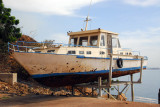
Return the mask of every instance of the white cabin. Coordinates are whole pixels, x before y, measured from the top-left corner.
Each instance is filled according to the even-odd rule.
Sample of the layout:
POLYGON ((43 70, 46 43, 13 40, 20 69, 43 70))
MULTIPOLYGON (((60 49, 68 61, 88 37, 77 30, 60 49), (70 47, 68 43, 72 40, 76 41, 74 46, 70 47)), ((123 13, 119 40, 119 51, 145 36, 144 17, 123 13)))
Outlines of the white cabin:
POLYGON ((107 58, 109 53, 115 54, 128 55, 132 55, 132 53, 131 49, 122 49, 119 41, 118 34, 113 32, 101 29, 97 29, 95 30, 91 30, 75 32, 70 32, 68 33, 69 39, 69 43, 66 45, 61 44, 59 45, 55 45, 51 48, 34 49, 35 52, 47 53, 60 54, 77 55, 81 55, 87 57, 100 57, 107 58))

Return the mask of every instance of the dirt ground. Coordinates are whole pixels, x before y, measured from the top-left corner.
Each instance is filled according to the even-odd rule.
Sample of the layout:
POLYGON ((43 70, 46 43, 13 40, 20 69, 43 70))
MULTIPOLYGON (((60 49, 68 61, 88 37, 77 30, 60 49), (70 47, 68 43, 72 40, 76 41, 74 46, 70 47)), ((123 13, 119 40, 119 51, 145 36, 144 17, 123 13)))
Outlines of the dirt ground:
MULTIPOLYGON (((56 90, 51 90, 34 84, 33 86, 25 84, 20 83, 16 83, 12 86, 7 83, 3 82, 0 82, 0 107, 107 107, 105 106, 110 107, 160 107, 160 105, 158 104, 140 103, 136 102, 120 101, 111 100, 106 100, 107 97, 104 96, 104 98, 97 98, 95 94, 95 97, 79 97, 77 96, 82 96, 79 92, 75 90, 75 95, 77 95, 73 97, 66 89, 56 90)), ((92 91, 90 89, 86 89, 87 93, 88 92, 92 91)))
POLYGON ((33 96, 25 96, 10 98, 11 99, 0 100, 0 106, 3 107, 160 107, 160 105, 159 104, 155 104, 143 103, 136 102, 120 101, 108 100, 101 98, 82 97, 74 97, 58 96, 60 97, 53 96, 35 95, 33 96))

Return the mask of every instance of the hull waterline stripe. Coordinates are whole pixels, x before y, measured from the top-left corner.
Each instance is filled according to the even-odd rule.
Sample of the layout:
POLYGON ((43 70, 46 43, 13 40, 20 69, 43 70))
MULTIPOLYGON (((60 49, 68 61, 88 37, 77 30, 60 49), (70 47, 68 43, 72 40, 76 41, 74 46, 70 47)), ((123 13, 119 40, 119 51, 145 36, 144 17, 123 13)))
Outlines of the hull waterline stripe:
MULTIPOLYGON (((58 76, 72 75, 81 75, 94 74, 98 74, 109 73, 109 70, 100 70, 98 71, 93 71, 85 72, 81 72, 67 73, 59 73, 45 74, 40 74, 32 75, 32 78, 41 78, 45 77, 58 76)), ((113 69, 113 72, 122 71, 122 72, 125 71, 134 70, 138 70, 142 67, 132 67, 130 68, 125 68, 117 69, 113 69)), ((143 68, 146 68, 146 66, 143 66, 143 68)))

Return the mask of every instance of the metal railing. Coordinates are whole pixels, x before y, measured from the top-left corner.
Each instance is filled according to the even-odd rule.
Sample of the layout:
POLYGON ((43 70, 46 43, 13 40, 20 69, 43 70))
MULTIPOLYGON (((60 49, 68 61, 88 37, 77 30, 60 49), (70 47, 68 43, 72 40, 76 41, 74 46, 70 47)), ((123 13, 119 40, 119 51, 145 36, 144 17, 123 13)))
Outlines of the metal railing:
MULTIPOLYGON (((8 43, 8 52, 11 51, 18 52, 33 53, 40 53, 55 54, 68 54, 68 51, 71 51, 76 49, 75 48, 82 48, 84 49, 80 49, 84 51, 84 55, 83 53, 82 56, 93 57, 93 55, 89 55, 85 53, 88 51, 92 51, 92 48, 97 48, 95 52, 94 50, 94 55, 97 54, 95 55, 99 58, 107 58, 108 56, 108 52, 109 48, 99 47, 98 49, 97 46, 84 46, 78 45, 64 44, 60 43, 44 42, 32 42, 20 41, 15 42, 17 43, 11 44, 13 43, 8 43), (55 50, 53 49, 58 47, 59 49, 61 46, 61 51, 63 51, 63 53, 49 52, 47 51, 50 50, 55 50), (45 43, 46 44, 48 43, 52 45, 50 47, 46 47, 45 43), (100 52, 102 52, 103 50, 104 54, 100 54, 100 52), (75 49, 71 49, 73 48, 74 48, 75 49), (29 46, 26 46, 27 45, 29 46)), ((72 55, 82 55, 77 53, 79 53, 80 52, 76 50, 78 52, 76 52, 77 54, 69 54, 72 55)))
MULTIPOLYGON (((10 43, 8 43, 8 51, 13 50, 15 52, 33 52, 37 53, 33 50, 38 49, 46 49, 44 48, 46 44, 48 44, 53 45, 50 47, 62 47, 67 51, 71 50, 70 49, 69 47, 74 47, 87 48, 85 47, 94 48, 101 48, 98 50, 97 51, 98 54, 100 51, 104 51, 106 53, 104 54, 98 55, 98 57, 106 57, 107 59, 109 52, 108 54, 108 50, 110 50, 110 48, 101 47, 93 46, 87 46, 79 45, 65 44, 61 43, 45 42, 32 42, 22 41, 18 41, 14 44, 10 43), (28 45, 30 46, 25 46, 28 45), (104 50, 101 50, 102 49, 104 50)), ((127 57, 127 58, 131 56, 133 56, 133 55, 126 55, 114 54, 114 56, 117 56, 119 58, 118 56, 122 56, 123 58, 127 57)), ((120 51, 125 50, 125 48, 124 48, 120 51)), ((138 59, 135 55, 134 55, 135 56, 133 57, 138 59)), ((57 53, 52 53, 55 54, 57 53)))
MULTIPOLYGON (((15 51, 20 52, 20 48, 24 47, 23 48, 35 49, 38 48, 36 49, 44 47, 45 44, 51 44, 53 48, 54 47, 83 47, 96 48, 100 48, 96 46, 89 46, 77 45, 67 44, 59 43, 45 42, 30 42, 22 41, 18 41, 14 44, 8 42, 8 52, 10 49, 15 51), (19 43, 33 44, 37 44, 42 46, 23 46, 19 45, 19 43)), ((101 49, 111 49, 109 48, 102 48, 101 46, 101 49)))

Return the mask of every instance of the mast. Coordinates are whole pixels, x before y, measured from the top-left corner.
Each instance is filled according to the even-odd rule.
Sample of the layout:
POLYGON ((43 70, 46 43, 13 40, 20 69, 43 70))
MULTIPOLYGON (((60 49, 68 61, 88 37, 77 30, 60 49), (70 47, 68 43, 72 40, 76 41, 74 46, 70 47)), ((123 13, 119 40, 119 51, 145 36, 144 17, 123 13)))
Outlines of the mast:
POLYGON ((86 20, 84 20, 86 23, 85 31, 87 31, 88 21, 91 21, 91 19, 89 19, 89 14, 91 6, 92 0, 91 0, 88 12, 88 16, 87 16, 86 20))

